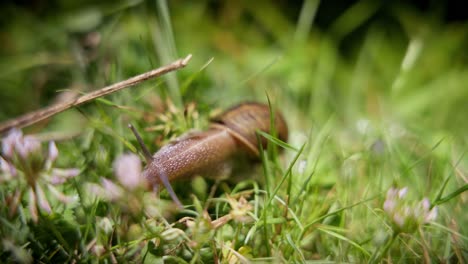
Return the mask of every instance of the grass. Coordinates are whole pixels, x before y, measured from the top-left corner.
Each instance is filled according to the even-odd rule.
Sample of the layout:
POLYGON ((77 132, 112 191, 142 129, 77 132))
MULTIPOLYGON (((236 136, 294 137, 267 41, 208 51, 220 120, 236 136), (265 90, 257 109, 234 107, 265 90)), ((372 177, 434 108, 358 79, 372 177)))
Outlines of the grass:
POLYGON ((25 133, 55 140, 60 152, 52 167, 79 169, 79 175, 51 188, 46 143, 26 164, 39 159, 41 173, 36 179, 50 205, 50 212, 39 203, 35 220, 26 169, 16 161, 19 174, 12 178, 4 168, 0 176, 0 262, 143 262, 147 263, 274 262, 381 262, 404 263, 437 262, 466 262, 468 258, 467 202, 468 140, 466 132, 468 58, 465 50, 468 34, 466 23, 445 23, 435 12, 428 15, 404 5, 377 6, 371 1, 362 1, 347 9, 324 28, 313 23, 321 11, 319 1, 306 1, 293 19, 289 9, 264 3, 180 3, 124 1, 118 4, 86 4, 76 7, 59 6, 60 15, 38 14, 10 5, 5 10, 22 18, 4 22, 7 27, 0 37, 9 41, 0 51, 1 97, 0 121, 54 102, 57 90, 83 93, 146 71, 192 52, 193 58, 189 65, 180 71, 65 112, 44 123, 24 129, 25 133), (133 123, 152 152, 189 130, 207 128, 209 118, 224 108, 245 100, 267 102, 284 114, 289 126, 289 141, 283 142, 268 134, 258 134, 269 141, 269 147, 261 151, 261 162, 254 166, 241 163, 228 180, 221 181, 199 177, 187 182, 174 182, 173 187, 185 206, 183 210, 176 210, 166 190, 157 195, 139 188, 131 189, 120 183, 113 170, 113 161, 123 153, 136 152, 139 148, 126 124, 133 123), (91 191, 96 187, 106 194, 112 193, 103 178, 115 183, 125 195, 100 197, 91 191), (406 187, 408 192, 400 198, 389 198, 389 189, 406 187), (437 217, 425 222, 423 218, 432 208, 437 208, 437 217), (63 203, 53 190, 73 198, 63 203), (422 211, 420 203, 426 197, 429 201, 428 211, 422 211), (385 200, 396 204, 394 211, 385 207, 385 200), (406 211, 418 212, 405 217, 400 214, 406 211))

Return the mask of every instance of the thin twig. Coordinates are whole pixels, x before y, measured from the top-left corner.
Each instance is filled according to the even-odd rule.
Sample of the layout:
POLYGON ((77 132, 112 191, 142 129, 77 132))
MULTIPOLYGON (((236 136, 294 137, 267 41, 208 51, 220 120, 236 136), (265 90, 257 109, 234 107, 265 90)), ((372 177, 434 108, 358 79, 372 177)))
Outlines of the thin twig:
POLYGON ((11 119, 0 124, 0 134, 5 132, 13 128, 19 128, 31 125, 68 109, 82 104, 92 100, 137 84, 144 81, 163 75, 169 72, 177 70, 186 66, 191 58, 191 54, 186 57, 175 61, 170 64, 130 78, 126 80, 119 82, 84 95, 75 99, 50 106, 31 112, 13 119, 11 119))

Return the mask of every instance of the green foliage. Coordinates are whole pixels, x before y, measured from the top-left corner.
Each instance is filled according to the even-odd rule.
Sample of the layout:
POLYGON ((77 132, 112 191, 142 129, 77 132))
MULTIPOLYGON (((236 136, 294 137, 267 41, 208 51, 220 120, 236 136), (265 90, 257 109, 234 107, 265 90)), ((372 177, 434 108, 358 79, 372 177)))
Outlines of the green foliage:
POLYGON ((26 190, 36 190, 21 171, 14 177, 5 167, 12 162, 2 151, 0 178, 0 263, 115 262, 162 263, 312 262, 316 261, 417 263, 424 262, 466 262, 468 239, 467 197, 468 145, 466 114, 468 110, 468 58, 466 53, 468 30, 466 23, 446 23, 436 12, 425 14, 403 4, 376 5, 373 1, 360 1, 346 9, 325 26, 314 21, 321 12, 319 1, 308 0, 294 12, 282 5, 261 1, 189 1, 105 1, 99 4, 89 1, 75 6, 67 1, 54 1, 54 14, 38 7, 6 5, 0 12, 4 30, 0 35, 3 44, 0 50, 0 121, 64 99, 56 91, 81 94, 144 72, 191 53, 194 57, 184 69, 59 114, 48 121, 25 129, 25 134, 33 134, 43 141, 55 140, 60 153, 54 164, 61 168, 77 168, 81 173, 51 190, 43 175, 39 179, 52 210, 48 213, 39 193, 33 203, 26 190), (261 164, 241 164, 228 180, 215 180, 198 177, 190 181, 174 182, 173 187, 185 207, 178 211, 165 189, 157 195, 140 188, 129 188, 120 182, 113 169, 113 161, 123 153, 138 153, 138 145, 127 125, 133 123, 152 152, 189 130, 206 128, 211 117, 222 109, 243 101, 265 102, 283 113, 289 126, 289 141, 284 143, 272 134, 257 132, 270 143, 261 153, 261 164), (390 188, 409 189, 401 200, 401 212, 408 212, 415 220, 403 228, 397 226, 400 219, 384 207, 390 188), (426 222, 417 203, 426 197, 429 203, 426 212, 437 207, 437 217, 426 222), (71 202, 63 202, 64 196, 75 198, 71 202))

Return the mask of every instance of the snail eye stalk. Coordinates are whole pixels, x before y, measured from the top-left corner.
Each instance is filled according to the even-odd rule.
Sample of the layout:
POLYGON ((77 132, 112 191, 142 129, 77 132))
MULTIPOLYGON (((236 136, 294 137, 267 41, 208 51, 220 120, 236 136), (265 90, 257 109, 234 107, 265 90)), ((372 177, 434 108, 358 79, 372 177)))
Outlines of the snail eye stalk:
MULTIPOLYGON (((159 178, 162 183, 166 189, 167 189, 170 196, 180 209, 184 209, 182 204, 178 198, 169 182, 168 176, 163 172, 159 172, 160 177, 159 178)), ((142 150, 143 154, 145 157, 147 164, 151 164, 154 160, 154 159, 146 146, 143 141, 141 137, 132 124, 128 124, 128 126, 132 131, 136 138, 142 150)), ((153 185, 153 190, 157 192, 159 189, 158 183, 153 185)))
POLYGON ((148 164, 154 159, 146 146, 143 141, 141 137, 132 124, 128 124, 128 126, 132 131, 136 138, 140 146, 144 156, 147 163, 148 164))

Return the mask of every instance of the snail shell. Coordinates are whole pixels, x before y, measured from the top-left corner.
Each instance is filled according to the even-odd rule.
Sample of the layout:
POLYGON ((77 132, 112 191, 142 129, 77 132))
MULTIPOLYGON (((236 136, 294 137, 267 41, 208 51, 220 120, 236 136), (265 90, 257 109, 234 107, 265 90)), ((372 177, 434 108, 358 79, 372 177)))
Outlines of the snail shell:
MULTIPOLYGON (((259 153, 258 148, 259 144, 256 132, 258 130, 268 133, 271 132, 270 126, 271 122, 270 115, 270 109, 268 105, 257 103, 243 103, 229 109, 219 116, 214 118, 213 121, 212 127, 220 127, 220 129, 226 129, 237 141, 240 147, 244 148, 253 155, 258 157, 259 153)), ((286 141, 288 137, 288 130, 287 125, 281 113, 277 112, 276 111, 274 120, 275 130, 279 139, 286 141)), ((262 137, 262 146, 266 148, 267 140, 262 137)))
MULTIPOLYGON (((244 153, 255 158, 259 158, 258 142, 256 131, 259 130, 268 133, 271 131, 270 126, 271 121, 270 116, 270 109, 268 105, 257 103, 244 103, 229 109, 212 120, 212 123, 207 131, 197 132, 192 132, 184 135, 174 141, 163 147, 153 155, 151 162, 147 165, 143 173, 150 187, 156 186, 167 179, 169 181, 193 176, 199 174, 211 174, 217 171, 229 160, 235 155, 244 153)), ((279 139, 286 141, 288 136, 288 130, 287 125, 281 113, 276 112, 274 119, 275 129, 279 139)), ((266 146, 267 140, 262 137, 262 146, 266 146)))

